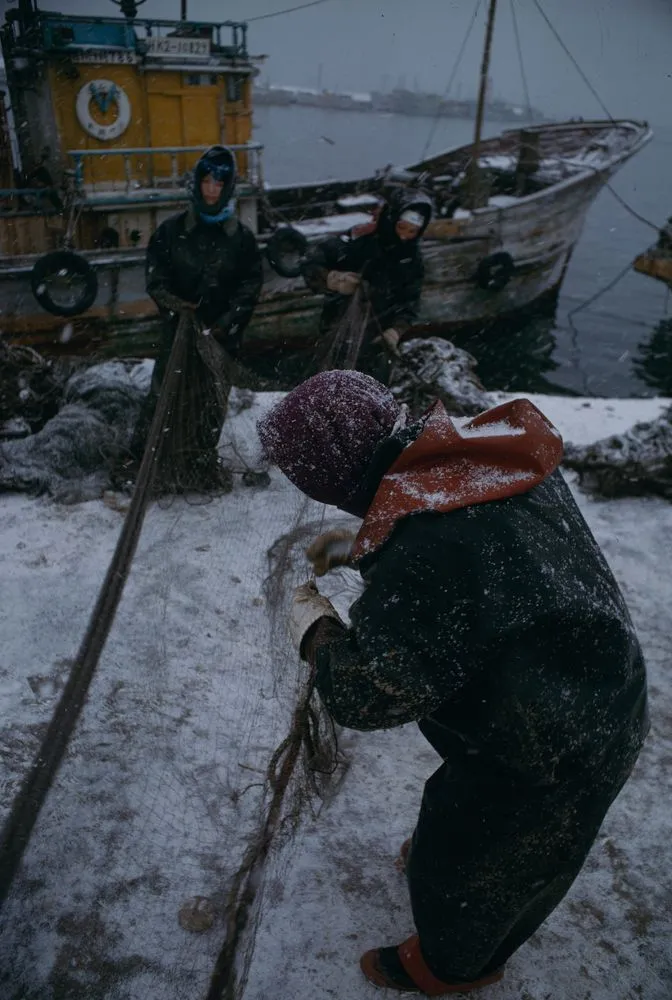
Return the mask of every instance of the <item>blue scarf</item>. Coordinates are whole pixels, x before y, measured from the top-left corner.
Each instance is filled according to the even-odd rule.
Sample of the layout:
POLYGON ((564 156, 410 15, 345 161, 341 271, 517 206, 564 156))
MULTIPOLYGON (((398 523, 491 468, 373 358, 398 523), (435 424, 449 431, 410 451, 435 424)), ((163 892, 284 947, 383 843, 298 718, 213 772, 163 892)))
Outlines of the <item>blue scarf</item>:
POLYGON ((203 212, 198 213, 200 220, 208 224, 213 224, 225 221, 232 217, 236 208, 236 199, 232 198, 218 214, 207 214, 203 212))

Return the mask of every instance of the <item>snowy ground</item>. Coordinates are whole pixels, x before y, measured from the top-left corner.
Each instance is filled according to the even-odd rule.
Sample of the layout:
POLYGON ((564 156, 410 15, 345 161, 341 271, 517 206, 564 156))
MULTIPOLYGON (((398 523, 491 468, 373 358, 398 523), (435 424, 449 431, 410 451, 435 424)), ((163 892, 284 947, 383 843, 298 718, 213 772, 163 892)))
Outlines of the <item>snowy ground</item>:
MULTIPOLYGON (((219 903, 259 815, 261 770, 285 733, 301 669, 275 625, 268 577, 287 594, 306 575, 300 552, 310 538, 343 517, 302 499, 275 470, 268 490, 244 488, 206 505, 153 506, 147 517, 131 577, 74 739, 39 821, 2 919, 0 942, 0 1000, 200 1000, 222 938, 221 919, 204 935, 189 934, 179 926, 176 913, 186 897, 202 893, 219 903), (278 540, 287 535, 292 559, 277 563, 278 540)), ((648 658, 653 730, 635 774, 612 809, 585 868, 564 903, 510 964, 504 981, 478 995, 491 1000, 666 1000, 672 996, 672 867, 669 848, 669 776, 672 759, 672 583, 672 505, 659 499, 594 502, 575 493, 625 592, 648 658)), ((378 995, 362 978, 356 962, 364 948, 398 942, 413 931, 405 883, 392 864, 401 841, 412 831, 423 783, 439 762, 412 725, 383 733, 342 735, 351 763, 338 794, 270 867, 246 997, 255 1000, 335 997, 361 1000, 378 995)), ((3 762, 0 808, 5 811, 30 760, 77 649, 124 516, 100 501, 67 508, 22 496, 0 495, 0 751, 3 762)), ((531 396, 570 441, 587 443, 657 415, 668 400, 589 400, 531 396)), ((273 399, 269 395, 234 417, 225 429, 235 461, 250 454, 253 422, 273 399)), ((347 603, 349 585, 343 576, 330 584, 347 603)))

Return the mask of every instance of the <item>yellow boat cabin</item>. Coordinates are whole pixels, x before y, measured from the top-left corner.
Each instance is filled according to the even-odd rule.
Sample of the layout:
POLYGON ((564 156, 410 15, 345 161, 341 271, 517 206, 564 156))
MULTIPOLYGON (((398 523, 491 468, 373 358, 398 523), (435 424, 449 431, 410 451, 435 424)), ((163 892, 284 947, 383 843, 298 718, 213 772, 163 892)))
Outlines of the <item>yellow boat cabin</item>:
POLYGON ((13 124, 6 114, 0 121, 0 172, 1 182, 0 253, 11 256, 44 252, 69 244, 83 250, 99 247, 144 247, 157 224, 185 204, 187 176, 201 152, 213 144, 223 143, 235 149, 241 181, 238 192, 242 219, 255 228, 255 193, 261 184, 260 145, 251 142, 251 81, 257 70, 247 50, 247 25, 235 22, 205 23, 137 18, 134 3, 122 5, 131 17, 78 17, 37 10, 32 0, 21 0, 18 10, 9 12, 1 36, 13 124), (12 184, 12 159, 20 182, 12 184))

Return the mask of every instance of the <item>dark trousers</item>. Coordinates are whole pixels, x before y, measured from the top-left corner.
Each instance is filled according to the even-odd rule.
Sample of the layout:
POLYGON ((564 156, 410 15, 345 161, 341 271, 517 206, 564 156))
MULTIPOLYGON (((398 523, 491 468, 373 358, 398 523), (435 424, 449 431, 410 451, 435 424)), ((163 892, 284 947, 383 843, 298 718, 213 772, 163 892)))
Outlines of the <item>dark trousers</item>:
POLYGON ((634 759, 614 773, 550 787, 520 787, 483 774, 466 758, 453 765, 445 763, 427 781, 407 867, 412 909, 423 955, 433 974, 446 982, 471 981, 499 967, 529 938, 562 900, 580 871, 610 805, 630 773, 634 759))

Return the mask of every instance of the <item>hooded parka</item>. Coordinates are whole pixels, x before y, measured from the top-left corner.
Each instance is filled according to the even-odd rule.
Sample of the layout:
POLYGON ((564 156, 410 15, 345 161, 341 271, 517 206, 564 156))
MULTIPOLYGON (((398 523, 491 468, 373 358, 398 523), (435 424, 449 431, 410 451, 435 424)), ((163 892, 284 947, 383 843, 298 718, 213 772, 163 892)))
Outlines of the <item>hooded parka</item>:
POLYGON ((427 782, 406 868, 422 958, 435 977, 446 983, 475 981, 501 967, 560 902, 580 870, 607 811, 632 770, 648 729, 646 678, 641 650, 621 591, 559 471, 563 445, 557 431, 529 401, 517 400, 485 412, 459 429, 438 402, 418 424, 385 438, 343 508, 365 516, 352 554, 366 587, 350 609, 350 627, 322 617, 308 634, 304 653, 315 666, 319 694, 337 723, 358 730, 375 730, 415 722, 444 762, 427 782))
POLYGON ((320 243, 307 254, 302 269, 305 281, 312 290, 325 295, 320 321, 320 340, 314 361, 317 370, 342 367, 343 351, 332 352, 332 343, 351 302, 351 297, 327 290, 327 277, 330 271, 354 272, 362 276, 362 294, 370 305, 368 321, 356 367, 386 384, 389 376, 390 356, 380 344, 373 343, 387 328, 394 328, 402 336, 417 318, 424 275, 424 269, 420 247, 420 237, 431 220, 433 207, 430 197, 421 191, 399 188, 384 207, 375 226, 362 227, 365 231, 359 236, 356 230, 347 235, 330 238, 320 243), (424 222, 416 240, 399 240, 394 227, 406 210, 412 210, 423 216, 424 222))
POLYGON ((154 369, 150 393, 135 432, 132 450, 137 460, 142 453, 181 312, 186 311, 194 317, 181 365, 179 393, 173 407, 171 441, 165 440, 162 455, 163 479, 169 485, 173 482, 168 466, 179 462, 186 467, 177 477, 186 486, 197 488, 220 484, 222 477, 216 450, 225 417, 230 386, 231 357, 236 355, 257 302, 263 282, 262 261, 254 234, 237 219, 233 197, 235 182, 235 161, 232 152, 224 147, 214 147, 206 152, 194 168, 191 205, 187 210, 162 222, 149 241, 146 258, 146 288, 158 307, 163 320, 163 334, 154 369), (200 183, 208 174, 223 184, 218 204, 207 206, 201 196, 200 183))

